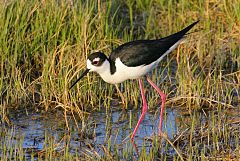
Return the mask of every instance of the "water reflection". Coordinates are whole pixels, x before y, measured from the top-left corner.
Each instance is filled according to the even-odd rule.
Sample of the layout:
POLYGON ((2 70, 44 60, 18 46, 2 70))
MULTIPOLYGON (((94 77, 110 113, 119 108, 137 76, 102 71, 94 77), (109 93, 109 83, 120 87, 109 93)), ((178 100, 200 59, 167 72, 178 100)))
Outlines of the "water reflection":
MULTIPOLYGON (((120 107, 114 107, 106 111, 102 111, 93 113, 89 118, 88 122, 90 126, 86 128, 95 134, 95 137, 88 137, 80 139, 79 135, 79 131, 76 126, 73 120, 69 117, 70 128, 72 129, 70 134, 70 151, 75 153, 77 149, 82 149, 78 147, 85 146, 91 144, 91 146, 101 154, 102 148, 100 147, 108 145, 110 142, 113 147, 118 147, 119 149, 130 148, 129 146, 133 147, 135 145, 137 149, 141 148, 145 141, 145 148, 146 146, 146 141, 144 138, 153 136, 157 134, 158 130, 159 116, 159 112, 155 115, 147 113, 144 119, 141 124, 134 140, 134 144, 133 144, 128 140, 141 114, 141 109, 135 110, 128 110, 127 112, 123 112, 120 107), (130 122, 130 118, 132 118, 132 122, 130 122)), ((33 148, 39 150, 43 150, 46 135, 51 135, 57 143, 69 132, 66 129, 63 115, 61 111, 57 111, 59 112, 48 114, 37 114, 34 112, 26 114, 22 114, 17 117, 13 115, 14 119, 13 121, 16 126, 16 130, 19 135, 24 135, 23 148, 33 148)), ((163 127, 163 131, 166 132, 169 138, 172 138, 177 131, 176 119, 177 115, 177 111, 168 108, 164 117, 163 127)), ((79 125, 80 128, 83 125, 79 125)), ((151 146, 149 143, 149 147, 151 146)))

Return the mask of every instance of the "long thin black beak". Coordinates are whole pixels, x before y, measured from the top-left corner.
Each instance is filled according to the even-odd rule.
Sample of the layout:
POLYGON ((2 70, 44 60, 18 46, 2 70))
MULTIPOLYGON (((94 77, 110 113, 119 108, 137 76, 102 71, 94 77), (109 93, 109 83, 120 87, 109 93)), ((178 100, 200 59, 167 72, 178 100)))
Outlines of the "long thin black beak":
POLYGON ((87 74, 90 70, 91 69, 86 69, 78 79, 71 85, 70 89, 74 86, 75 86, 76 83, 87 74))

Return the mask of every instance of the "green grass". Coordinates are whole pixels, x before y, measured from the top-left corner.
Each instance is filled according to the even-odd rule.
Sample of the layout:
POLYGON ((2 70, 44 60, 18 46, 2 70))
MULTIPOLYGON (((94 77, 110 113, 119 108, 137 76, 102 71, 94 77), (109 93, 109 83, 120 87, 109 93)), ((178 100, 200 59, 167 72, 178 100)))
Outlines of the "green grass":
MULTIPOLYGON (((193 107, 199 108, 206 103, 211 106, 213 101, 225 106, 231 105, 234 95, 238 95, 239 81, 239 43, 239 6, 239 1, 216 3, 182 1, 178 3, 171 1, 151 0, 125 1, 108 1, 104 2, 96 1, 81 2, 76 1, 72 4, 68 1, 33 1, 32 3, 22 0, 2 3, 1 8, 0 26, 2 31, 0 35, 1 49, 1 81, 0 85, 1 89, 2 103, 9 105, 18 106, 32 102, 41 103, 47 109, 58 105, 68 110, 100 107, 103 102, 106 107, 116 91, 114 87, 105 83, 95 74, 91 74, 81 81, 74 90, 69 91, 68 87, 75 78, 84 68, 87 55, 95 51, 103 51, 109 54, 112 49, 125 42, 137 39, 151 39, 163 37, 176 32, 199 18, 200 22, 193 30, 199 31, 189 35, 184 44, 171 54, 165 62, 161 63, 160 67, 153 73, 152 77, 166 93, 171 93, 168 98, 183 104, 191 111, 193 107), (178 69, 172 69, 170 63, 175 63, 178 69)), ((139 102, 139 96, 138 87, 131 81, 127 81, 123 86, 123 94, 127 100, 136 106, 139 102)), ((148 98, 155 101, 159 96, 151 92, 148 98)))
MULTIPOLYGON (((187 1, 147 0, 125 1, 121 0, 113 1, 59 1, 17 0, 0 2, 0 93, 1 121, 11 124, 8 118, 8 109, 13 108, 18 108, 32 106, 46 110, 57 108, 62 108, 65 113, 70 112, 75 114, 76 119, 86 120, 86 112, 103 108, 109 108, 112 98, 119 97, 116 93, 115 87, 102 81, 97 74, 90 74, 77 84, 73 90, 69 91, 69 86, 84 69, 87 55, 95 51, 102 51, 108 54, 119 45, 131 40, 160 38, 178 31, 198 19, 200 23, 191 31, 198 31, 188 35, 184 43, 164 60, 153 73, 152 78, 168 96, 167 107, 172 104, 186 109, 192 116, 195 110, 207 109, 220 111, 226 108, 239 108, 240 56, 240 49, 239 45, 240 39, 240 2, 236 0, 210 1, 187 1)), ((135 108, 140 107, 138 86, 135 81, 127 81, 122 84, 123 94, 127 103, 131 103, 135 108)), ((150 109, 155 107, 160 97, 151 88, 147 87, 147 94, 150 109)), ((205 156, 204 151, 197 155, 205 156)))

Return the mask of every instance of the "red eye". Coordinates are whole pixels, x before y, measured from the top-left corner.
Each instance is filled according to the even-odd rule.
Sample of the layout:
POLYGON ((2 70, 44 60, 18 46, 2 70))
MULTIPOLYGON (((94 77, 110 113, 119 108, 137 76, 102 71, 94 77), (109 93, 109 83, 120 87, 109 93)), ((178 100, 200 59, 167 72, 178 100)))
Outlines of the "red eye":
POLYGON ((92 63, 93 65, 97 65, 98 63, 98 61, 93 61, 92 63))

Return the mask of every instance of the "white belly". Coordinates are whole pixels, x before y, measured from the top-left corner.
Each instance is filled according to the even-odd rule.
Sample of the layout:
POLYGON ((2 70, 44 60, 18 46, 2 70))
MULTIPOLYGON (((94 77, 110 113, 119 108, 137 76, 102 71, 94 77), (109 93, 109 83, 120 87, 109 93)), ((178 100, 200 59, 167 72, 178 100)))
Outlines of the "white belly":
POLYGON ((116 65, 116 72, 112 75, 110 75, 106 73, 101 73, 100 75, 105 82, 113 84, 121 83, 122 82, 129 79, 136 79, 141 77, 145 75, 153 69, 158 63, 158 61, 152 63, 148 65, 144 65, 135 67, 129 67, 125 65, 117 58, 115 63, 116 65))

